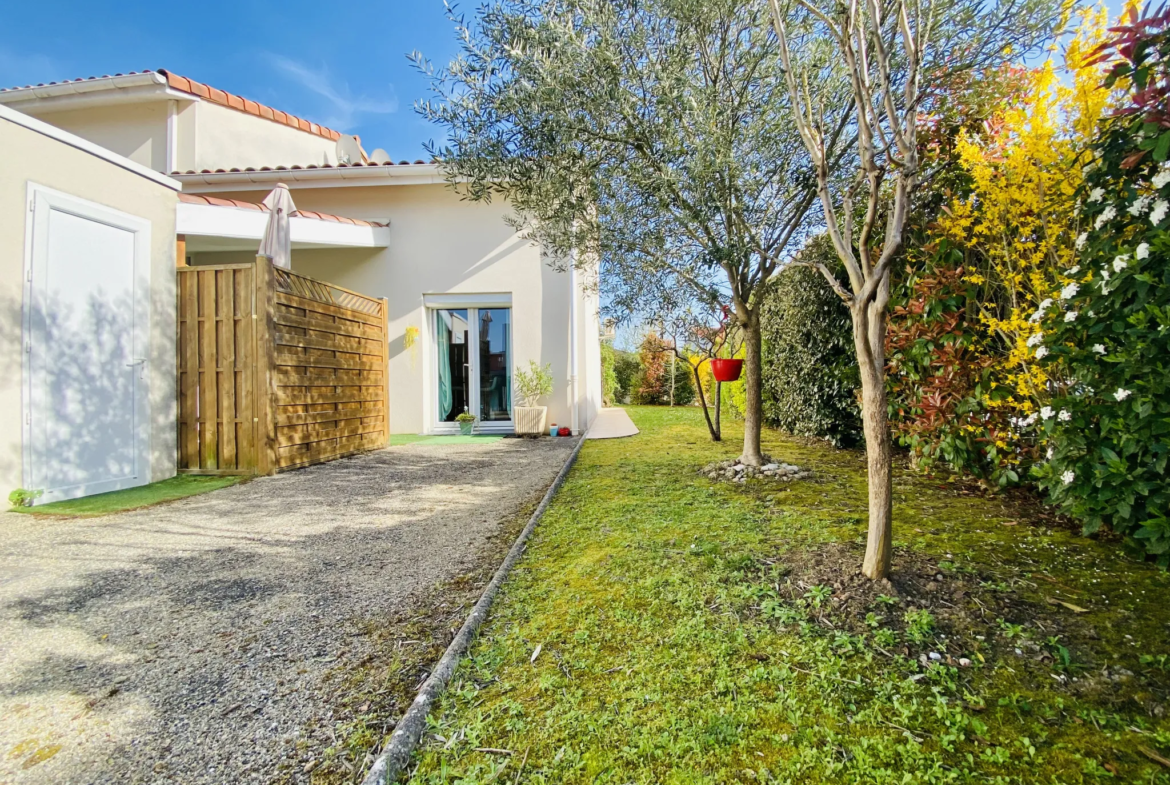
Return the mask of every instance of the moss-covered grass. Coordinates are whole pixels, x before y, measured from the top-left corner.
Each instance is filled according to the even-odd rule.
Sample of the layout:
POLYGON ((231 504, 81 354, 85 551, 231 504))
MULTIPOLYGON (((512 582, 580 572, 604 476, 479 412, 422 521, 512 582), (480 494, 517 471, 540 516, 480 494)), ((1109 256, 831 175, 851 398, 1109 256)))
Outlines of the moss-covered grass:
POLYGON ((771 480, 721 484, 696 473, 706 463, 736 454, 738 432, 728 423, 723 445, 711 444, 695 409, 631 409, 641 436, 588 443, 434 716, 412 783, 1085 783, 1102 781, 1170 784, 1170 768, 1155 759, 1170 757, 1170 609, 1167 574, 1125 557, 1118 549, 1052 526, 1019 501, 963 494, 907 472, 897 473, 895 511, 898 578, 888 586, 862 588, 841 566, 859 564, 865 525, 863 456, 767 434, 765 448, 775 457, 814 470, 813 480, 784 485, 771 480))
POLYGON ((205 493, 239 483, 244 478, 232 476, 211 476, 179 475, 169 479, 133 488, 30 507, 13 507, 10 511, 36 515, 72 517, 92 517, 112 514, 172 501, 205 493))

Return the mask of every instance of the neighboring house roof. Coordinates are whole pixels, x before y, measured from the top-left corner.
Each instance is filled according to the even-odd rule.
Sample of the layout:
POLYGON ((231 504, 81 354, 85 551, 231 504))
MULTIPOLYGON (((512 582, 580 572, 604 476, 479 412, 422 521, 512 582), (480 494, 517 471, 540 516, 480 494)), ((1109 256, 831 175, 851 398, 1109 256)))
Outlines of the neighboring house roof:
POLYGON ((444 184, 449 181, 438 163, 403 162, 399 164, 358 164, 257 167, 198 171, 174 172, 170 175, 182 183, 185 193, 198 193, 269 189, 278 182, 284 182, 291 188, 311 188, 351 186, 416 185, 444 184))
POLYGON ((178 171, 171 172, 172 175, 213 174, 254 172, 285 171, 321 169, 370 168, 385 166, 402 166, 425 165, 429 162, 420 159, 415 161, 403 160, 396 164, 390 161, 383 163, 370 162, 366 163, 334 164, 281 165, 273 166, 224 168, 178 171))
MULTIPOLYGON (((268 212, 268 208, 264 204, 209 196, 183 193, 178 193, 179 202, 219 207, 229 207, 268 212)), ((306 210, 297 210, 289 217, 299 217, 352 225, 380 228, 387 227, 389 223, 380 223, 306 210)))
POLYGON ((0 102, 9 94, 35 93, 38 97, 47 90, 58 92, 53 88, 85 87, 90 90, 104 87, 119 88, 124 83, 140 81, 144 76, 153 77, 160 84, 164 84, 171 89, 331 140, 335 141, 341 136, 340 132, 303 119, 245 98, 170 72, 165 69, 159 69, 82 78, 0 89, 0 102))

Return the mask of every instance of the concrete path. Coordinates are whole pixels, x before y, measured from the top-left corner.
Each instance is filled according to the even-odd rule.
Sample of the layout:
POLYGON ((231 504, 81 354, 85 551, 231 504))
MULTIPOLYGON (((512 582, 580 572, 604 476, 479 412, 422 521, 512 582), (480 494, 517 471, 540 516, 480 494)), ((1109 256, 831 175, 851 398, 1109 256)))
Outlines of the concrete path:
POLYGON ((639 431, 623 408, 605 408, 600 410, 593 424, 586 435, 586 439, 601 439, 618 438, 636 435, 639 431))
MULTIPOLYGON (((378 620, 413 610, 412 598, 477 566, 500 522, 549 485, 573 447, 572 439, 504 440, 483 444, 402 446, 272 477, 152 509, 89 520, 50 520, 0 512, 0 784, 34 783, 269 783, 280 761, 297 760, 306 744, 305 727, 331 724, 326 674, 370 656, 378 620)), ((299 767, 287 782, 309 782, 299 767)))

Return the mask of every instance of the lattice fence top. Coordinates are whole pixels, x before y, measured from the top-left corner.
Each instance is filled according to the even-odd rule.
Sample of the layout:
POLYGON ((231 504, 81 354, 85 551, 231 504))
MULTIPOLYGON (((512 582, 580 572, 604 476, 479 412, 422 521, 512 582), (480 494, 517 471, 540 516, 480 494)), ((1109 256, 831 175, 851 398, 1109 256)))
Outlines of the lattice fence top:
POLYGON ((368 314, 380 314, 381 301, 280 268, 274 268, 276 287, 278 291, 294 295, 326 304, 334 305, 368 314))

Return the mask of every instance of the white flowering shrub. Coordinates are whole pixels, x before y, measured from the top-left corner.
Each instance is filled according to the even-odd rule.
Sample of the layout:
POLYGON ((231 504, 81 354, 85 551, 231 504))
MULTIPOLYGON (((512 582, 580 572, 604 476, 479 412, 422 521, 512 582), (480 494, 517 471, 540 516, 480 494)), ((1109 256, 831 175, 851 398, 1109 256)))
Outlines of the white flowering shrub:
POLYGON ((1032 470, 1049 497, 1093 533, 1105 525, 1124 535, 1129 543, 1164 566, 1170 564, 1170 386, 1170 123, 1165 122, 1165 101, 1148 102, 1151 83, 1165 85, 1170 41, 1164 31, 1129 49, 1129 58, 1115 68, 1114 78, 1136 75, 1132 107, 1105 125, 1093 151, 1095 161, 1082 195, 1085 221, 1094 228, 1078 240, 1080 263, 1059 301, 1040 311, 1038 320, 1045 336, 1034 354, 1055 381, 1047 411, 1058 415, 1040 419, 1050 447, 1047 459, 1032 470))

